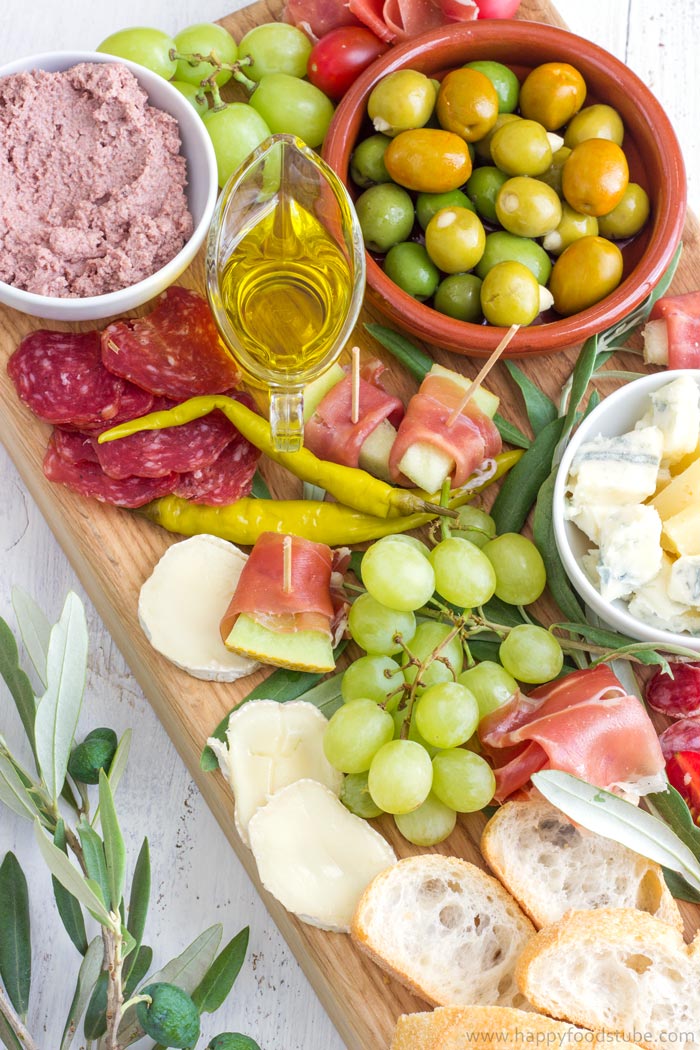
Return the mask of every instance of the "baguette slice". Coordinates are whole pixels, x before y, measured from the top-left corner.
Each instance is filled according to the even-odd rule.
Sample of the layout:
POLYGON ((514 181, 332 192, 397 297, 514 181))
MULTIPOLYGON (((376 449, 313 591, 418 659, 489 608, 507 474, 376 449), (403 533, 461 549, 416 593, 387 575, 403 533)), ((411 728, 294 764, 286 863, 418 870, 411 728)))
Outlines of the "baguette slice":
MULTIPOLYGON (((594 1046, 596 1042, 595 1034, 541 1015, 516 1009, 493 1006, 439 1007, 431 1013, 417 1013, 401 1016, 398 1020, 390 1050, 470 1050, 481 1047, 485 1050, 524 1050, 528 1047, 568 1048, 594 1046)), ((630 1050, 633 1045, 621 1038, 604 1040, 609 1050, 630 1050)))
POLYGON ((687 947, 678 930, 644 912, 632 909, 602 909, 573 912, 558 922, 543 929, 526 947, 518 963, 516 977, 519 988, 537 1008, 553 1016, 597 1030, 619 1032, 650 1050, 668 1050, 668 1043, 697 1044, 700 1040, 700 937, 687 947))
POLYGON ((439 1005, 462 1005, 487 1002, 511 1006, 525 1004, 514 983, 515 962, 535 931, 533 926, 501 884, 468 862, 431 853, 404 859, 375 878, 366 889, 356 909, 351 929, 352 939, 381 966, 427 1001, 439 1005))
POLYGON ((569 910, 608 908, 638 908, 682 930, 683 922, 680 912, 665 883, 661 867, 613 841, 578 827, 554 806, 543 799, 523 802, 508 802, 500 808, 485 827, 481 841, 481 850, 491 869, 538 928, 557 921, 569 910))

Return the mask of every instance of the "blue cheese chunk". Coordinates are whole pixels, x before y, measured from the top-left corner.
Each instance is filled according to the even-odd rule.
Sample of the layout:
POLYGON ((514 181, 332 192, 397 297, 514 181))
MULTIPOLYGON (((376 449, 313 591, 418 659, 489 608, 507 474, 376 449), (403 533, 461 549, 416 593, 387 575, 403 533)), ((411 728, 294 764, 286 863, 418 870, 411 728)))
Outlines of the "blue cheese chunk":
POLYGON ((607 600, 629 597, 658 573, 662 563, 662 549, 660 545, 661 519, 654 508, 644 505, 621 507, 608 516, 601 530, 598 561, 597 565, 601 595, 607 600))
POLYGON ((700 556, 696 555, 680 556, 673 564, 671 568, 668 589, 669 597, 675 601, 700 609, 700 556))
POLYGON ((665 385, 650 395, 651 407, 637 424, 637 429, 655 426, 661 431, 663 438, 663 448, 662 459, 665 464, 673 465, 697 447, 700 430, 700 403, 698 385, 690 376, 684 375, 665 385))
POLYGON ((600 505, 582 505, 569 501, 564 507, 564 515, 565 519, 573 521, 580 530, 596 545, 600 543, 601 528, 611 513, 617 509, 615 505, 606 504, 600 505))
POLYGON ((610 504, 618 505, 639 503, 655 493, 657 476, 663 452, 663 434, 657 426, 649 426, 614 437, 597 436, 590 441, 583 443, 572 461, 568 481, 568 488, 571 494, 570 502, 572 509, 593 505, 610 504))
POLYGON ((670 582, 673 562, 669 555, 664 553, 659 573, 650 581, 638 589, 629 604, 628 609, 631 615, 652 627, 678 633, 687 632, 700 633, 700 613, 694 611, 687 605, 669 596, 670 582))

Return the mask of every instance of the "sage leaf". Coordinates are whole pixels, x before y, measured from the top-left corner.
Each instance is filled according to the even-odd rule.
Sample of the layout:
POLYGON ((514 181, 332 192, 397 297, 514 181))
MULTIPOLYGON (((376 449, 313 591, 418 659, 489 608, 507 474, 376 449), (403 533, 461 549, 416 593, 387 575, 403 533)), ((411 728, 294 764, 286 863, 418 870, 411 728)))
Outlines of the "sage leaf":
POLYGON ((693 889, 679 874, 664 867, 663 872, 665 882, 669 891, 674 898, 679 899, 693 903, 700 903, 700 892, 693 889))
POLYGON ((686 803, 681 795, 670 783, 664 792, 658 792, 647 795, 645 801, 653 813, 666 823, 691 850, 700 860, 700 829, 695 823, 686 803))
POLYGON ((12 590, 12 602, 23 643, 31 662, 42 685, 46 689, 47 681, 46 671, 51 625, 43 610, 39 607, 32 597, 16 585, 12 590))
POLYGON ((125 998, 130 998, 138 986, 144 979, 151 965, 153 956, 153 949, 149 946, 141 946, 134 954, 134 962, 129 973, 125 976, 124 991, 125 998))
POLYGON ((97 936, 90 943, 86 951, 79 970, 75 991, 68 1014, 59 1050, 68 1050, 72 1042, 89 1000, 101 972, 104 953, 104 948, 101 936, 97 936))
POLYGON ((37 707, 35 724, 36 746, 40 769, 50 797, 54 802, 60 796, 67 770, 67 765, 80 711, 86 679, 87 665, 88 637, 84 607, 76 594, 69 592, 60 619, 51 632, 47 665, 47 688, 37 707))
POLYGON ((109 890, 109 901, 114 912, 118 911, 125 887, 126 869, 126 851, 123 838, 119 824, 110 785, 104 770, 101 769, 99 775, 100 820, 103 834, 107 881, 109 890))
MULTIPOLYGON (((52 884, 58 912, 64 926, 71 940, 79 952, 84 956, 88 948, 88 943, 81 906, 74 896, 64 888, 62 884, 52 874, 52 884)), ((54 845, 67 855, 65 832, 65 826, 63 820, 59 817, 54 835, 54 845)))
POLYGON ((26 1019, 29 999, 31 978, 31 938, 28 894, 26 878, 14 854, 8 851, 0 867, 0 974, 10 1001, 22 1019, 26 1019))
POLYGON ((404 336, 385 326, 374 323, 366 323, 363 327, 408 370, 415 379, 421 382, 433 366, 433 359, 404 336))
MULTIPOLYGON (((132 729, 127 729, 120 739, 113 757, 107 774, 107 778, 112 794, 114 794, 127 766, 132 736, 132 729)), ((100 816, 100 806, 99 801, 90 824, 95 828, 100 816)))
MULTIPOLYGON (((642 663, 650 666, 659 665, 666 670, 669 666, 668 662, 658 649, 693 660, 697 658, 695 651, 680 646, 676 647, 657 646, 653 643, 638 642, 614 631, 602 628, 586 623, 564 623, 553 624, 556 628, 581 637, 595 645, 606 647, 616 653, 627 653, 634 654, 637 660, 642 663)), ((605 657, 606 662, 610 657, 607 653, 605 657)))
POLYGON ((24 1050, 24 1045, 19 1040, 4 1015, 0 1012, 0 1041, 9 1050, 24 1050))
POLYGON ((43 820, 34 799, 30 794, 9 756, 4 750, 0 750, 0 801, 17 815, 32 820, 38 817, 43 820))
POLYGON ((215 958, 221 939, 223 928, 221 924, 214 924, 197 937, 182 953, 149 978, 149 983, 163 982, 176 984, 190 995, 200 983, 215 958))
POLYGON ((52 843, 42 830, 38 820, 35 823, 35 837, 41 853, 50 871, 67 890, 72 893, 100 924, 111 927, 112 921, 103 903, 92 889, 83 875, 72 864, 66 855, 52 843))
POLYGON ((18 663, 19 656, 16 642, 11 630, 5 621, 0 617, 0 675, 9 689, 36 761, 35 732, 36 704, 34 693, 29 679, 18 663))
POLYGON ((110 900, 110 890, 107 872, 107 867, 103 842, 101 838, 83 819, 77 826, 78 833, 83 851, 83 860, 89 879, 93 881, 96 887, 96 892, 105 906, 109 906, 110 900))
POLYGON ((553 519, 553 494, 557 470, 553 470, 541 486, 538 495, 533 520, 533 539, 545 564, 547 584, 551 594, 559 608, 569 621, 585 624, 584 611, 573 589, 570 584, 557 550, 554 534, 553 519))
POLYGON ((132 880, 129 904, 127 928, 135 940, 136 948, 131 966, 127 970, 127 977, 135 968, 144 932, 150 897, 151 883, 150 853, 148 839, 144 838, 136 863, 132 880))
POLYGON ((523 396, 527 416, 535 436, 549 423, 556 419, 558 414, 556 405, 516 364, 506 360, 505 365, 511 377, 519 388, 523 396))
POLYGON ((554 457, 554 463, 557 464, 576 422, 577 413, 597 364, 598 346, 598 336, 594 335, 585 341, 578 356, 571 378, 571 386, 568 405, 564 421, 563 430, 558 448, 554 457))
POLYGON ((673 830, 657 817, 607 791, 591 785, 569 774, 553 770, 547 770, 532 775, 532 782, 548 801, 564 812, 568 817, 589 830, 621 843, 641 855, 681 875, 693 889, 700 891, 700 863, 695 855, 673 830))
POLYGON ((529 448, 506 476, 490 512, 496 523, 497 533, 519 532, 522 528, 541 487, 551 471, 553 454, 561 435, 564 420, 558 418, 545 426, 537 436, 529 448))
POLYGON ((249 940, 249 928, 245 927, 228 943, 215 959, 192 994, 192 998, 200 1014, 215 1012, 223 1003, 230 992, 244 962, 249 940))
POLYGON ((271 495, 270 491, 264 479, 258 469, 253 478, 252 487, 251 491, 253 496, 260 499, 270 499, 271 495))
POLYGON ((519 448, 528 449, 531 445, 531 439, 526 435, 515 425, 498 413, 493 416, 493 421, 497 428, 502 439, 509 444, 519 448))

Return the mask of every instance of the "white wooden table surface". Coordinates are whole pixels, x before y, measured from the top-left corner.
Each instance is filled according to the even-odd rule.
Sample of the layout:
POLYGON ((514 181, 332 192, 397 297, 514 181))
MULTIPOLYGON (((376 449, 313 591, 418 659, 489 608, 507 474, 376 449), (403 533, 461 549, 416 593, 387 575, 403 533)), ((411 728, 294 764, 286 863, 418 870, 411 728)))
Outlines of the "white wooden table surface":
MULTIPOLYGON (((218 1014, 206 1016, 202 1031, 208 1038, 219 1031, 240 1031, 253 1036, 265 1050, 342 1050, 342 1043, 265 909, 93 608, 87 602, 91 641, 90 674, 81 724, 86 730, 102 725, 135 729, 130 765, 118 793, 118 805, 132 865, 143 834, 149 835, 153 865, 153 895, 146 941, 154 946, 156 964, 172 957, 210 923, 222 921, 228 938, 246 923, 251 927, 250 954, 233 994, 218 1014)), ((695 45, 700 36, 700 0, 559 0, 558 8, 573 30, 594 40, 624 60, 642 77, 667 107, 683 145, 689 175, 691 208, 700 209, 700 86, 695 45)), ((173 33, 194 22, 214 19, 245 5, 239 0, 123 0, 113 4, 99 0, 2 0, 0 7, 0 64, 26 54, 64 48, 89 50, 112 31, 131 25, 154 25, 173 33)), ((55 913, 47 871, 37 856, 29 824, 0 809, 0 855, 14 849, 29 877, 33 926, 33 984, 30 1028, 42 1049, 53 1050, 58 1045, 78 966, 78 957, 55 913)), ((16 583, 33 595, 54 619, 68 589, 82 590, 48 526, 23 487, 8 456, 0 446, 0 615, 15 627, 9 592, 16 583)), ((13 743, 22 735, 9 698, 0 690, 0 732, 13 743)))

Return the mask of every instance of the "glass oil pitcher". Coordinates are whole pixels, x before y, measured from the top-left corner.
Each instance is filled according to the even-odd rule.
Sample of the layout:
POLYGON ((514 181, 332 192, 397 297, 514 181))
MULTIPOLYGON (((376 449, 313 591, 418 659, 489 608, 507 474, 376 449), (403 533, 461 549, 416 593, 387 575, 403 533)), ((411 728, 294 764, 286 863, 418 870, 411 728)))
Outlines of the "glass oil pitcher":
POLYGON ((249 381, 269 390, 270 425, 275 446, 279 451, 297 451, 303 444, 303 388, 336 361, 357 320, 364 293, 365 261, 362 237, 355 211, 344 185, 328 165, 299 139, 290 135, 274 135, 264 142, 231 178, 222 192, 209 235, 206 264, 208 297, 221 335, 249 381))

